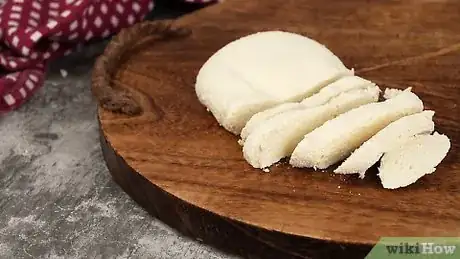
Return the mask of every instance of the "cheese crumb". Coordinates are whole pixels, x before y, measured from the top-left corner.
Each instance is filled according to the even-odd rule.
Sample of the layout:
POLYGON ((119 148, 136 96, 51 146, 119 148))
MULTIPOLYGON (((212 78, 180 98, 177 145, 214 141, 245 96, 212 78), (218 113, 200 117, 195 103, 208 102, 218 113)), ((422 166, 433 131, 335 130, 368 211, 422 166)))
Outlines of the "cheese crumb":
POLYGON ((68 74, 68 72, 66 70, 62 69, 60 69, 61 76, 64 78, 66 78, 68 74))

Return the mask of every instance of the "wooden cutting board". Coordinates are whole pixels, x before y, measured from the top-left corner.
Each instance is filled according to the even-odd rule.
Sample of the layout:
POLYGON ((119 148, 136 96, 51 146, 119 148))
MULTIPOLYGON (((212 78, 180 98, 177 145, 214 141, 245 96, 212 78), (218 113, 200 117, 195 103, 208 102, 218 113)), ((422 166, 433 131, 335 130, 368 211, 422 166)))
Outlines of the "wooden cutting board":
POLYGON ((229 0, 184 17, 177 21, 177 26, 184 26, 192 31, 191 35, 172 40, 158 40, 145 36, 141 39, 126 40, 134 35, 134 28, 115 38, 100 59, 106 59, 105 65, 95 65, 94 78, 101 76, 116 88, 128 89, 142 109, 140 114, 129 115, 98 109, 104 155, 114 179, 128 194, 152 214, 184 233, 227 250, 252 258, 346 258, 363 257, 382 236, 458 236, 460 232, 460 107, 458 103, 460 99, 460 1, 452 0, 374 1, 360 0, 338 1, 310 0, 229 0), (363 181, 355 177, 345 178, 327 172, 317 172, 307 169, 294 169, 285 164, 274 166, 269 173, 254 169, 246 163, 236 137, 224 130, 197 100, 194 90, 195 77, 202 64, 217 50, 232 40, 255 31, 281 29, 306 35, 326 45, 360 76, 375 82, 383 89, 389 87, 403 89, 411 85, 424 102, 426 109, 435 110, 436 130, 449 136, 452 142, 451 150, 434 174, 425 177, 409 187, 392 191, 383 189, 373 171, 363 181))

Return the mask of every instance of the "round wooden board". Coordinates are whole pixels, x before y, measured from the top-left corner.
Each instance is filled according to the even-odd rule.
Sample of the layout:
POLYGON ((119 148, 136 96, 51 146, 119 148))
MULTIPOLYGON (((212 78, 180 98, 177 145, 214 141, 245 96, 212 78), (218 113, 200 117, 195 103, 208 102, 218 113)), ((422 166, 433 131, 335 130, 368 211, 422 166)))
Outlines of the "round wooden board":
MULTIPOLYGON (((268 0, 260 1, 234 0, 210 7, 180 19, 176 25, 191 28, 192 35, 181 39, 145 41, 126 51, 128 55, 120 60, 111 82, 115 86, 129 89, 144 110, 140 115, 130 116, 99 109, 102 145, 106 161, 115 181, 134 199, 151 213, 183 232, 218 246, 249 257, 272 258, 296 257, 311 258, 342 258, 347 254, 356 258, 363 257, 382 236, 458 236, 460 232, 460 161, 459 157, 460 133, 460 109, 457 103, 460 98, 460 36, 457 29, 460 22, 460 1, 344 1, 328 4, 321 0, 301 1, 268 0), (266 29, 281 29, 304 34, 325 44, 350 67, 354 67, 359 75, 378 83, 382 88, 391 87, 402 89, 411 86, 424 102, 426 109, 435 110, 436 130, 449 136, 453 145, 448 155, 433 174, 426 176, 409 187, 392 191, 383 189, 375 174, 375 168, 364 181, 353 177, 345 178, 331 174, 332 170, 323 172, 306 169, 293 169, 284 163, 272 167, 269 173, 254 169, 244 161, 236 136, 224 130, 197 100, 194 90, 195 77, 200 67, 210 55, 227 43, 241 36, 266 29)), ((111 42, 112 47, 124 42, 120 35, 111 42)), ((111 49, 103 55, 114 55, 111 49)))

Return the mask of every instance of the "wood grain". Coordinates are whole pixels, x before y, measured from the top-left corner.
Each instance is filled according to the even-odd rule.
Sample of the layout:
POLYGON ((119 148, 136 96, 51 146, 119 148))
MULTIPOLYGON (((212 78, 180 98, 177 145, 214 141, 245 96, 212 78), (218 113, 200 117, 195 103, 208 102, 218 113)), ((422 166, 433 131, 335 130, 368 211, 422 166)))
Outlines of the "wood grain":
POLYGON ((457 28, 460 23, 460 1, 375 1, 355 0, 331 2, 319 0, 299 1, 273 0, 255 1, 233 0, 201 10, 178 20, 176 25, 191 28, 192 34, 186 38, 152 42, 135 47, 120 63, 112 81, 113 85, 130 90, 144 111, 138 116, 128 116, 99 109, 103 149, 114 179, 137 201, 155 215, 179 229, 247 256, 267 258, 270 253, 283 257, 341 258, 345 254, 361 257, 381 236, 457 236, 460 232, 460 160, 459 156, 460 136, 460 109, 457 103, 460 98, 460 35, 457 28), (423 99, 426 108, 435 110, 436 130, 449 136, 452 142, 452 149, 434 174, 424 177, 415 184, 395 191, 384 190, 375 175, 375 169, 363 180, 333 175, 332 170, 317 172, 307 169, 294 169, 285 164, 273 167, 269 173, 254 169, 246 163, 236 137, 225 131, 197 100, 194 90, 194 82, 198 70, 209 56, 227 43, 241 36, 267 29, 281 29, 299 33, 314 38, 327 46, 360 75, 379 84, 381 88, 392 87, 403 89, 409 86, 423 99), (250 243, 254 246, 243 244, 242 240, 250 243), (208 227, 214 230, 202 230, 208 227))

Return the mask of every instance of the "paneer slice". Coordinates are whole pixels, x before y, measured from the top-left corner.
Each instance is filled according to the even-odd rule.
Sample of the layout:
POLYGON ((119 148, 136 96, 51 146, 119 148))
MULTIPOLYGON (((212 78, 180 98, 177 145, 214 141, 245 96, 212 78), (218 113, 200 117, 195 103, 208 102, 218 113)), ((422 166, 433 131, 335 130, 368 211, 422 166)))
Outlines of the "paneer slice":
POLYGON ((293 103, 284 103, 265 110, 260 112, 253 115, 242 130, 240 135, 241 137, 240 143, 244 144, 244 143, 246 139, 252 131, 265 121, 270 118, 281 113, 283 113, 290 110, 302 109, 304 107, 299 103, 295 102, 293 103))
POLYGON ((384 153, 401 145, 413 136, 420 134, 431 134, 434 129, 434 123, 433 121, 434 111, 427 110, 411 115, 403 117, 391 123, 369 139, 351 154, 334 172, 340 174, 359 174, 360 178, 364 178, 366 171, 378 161, 384 153))
POLYGON ((416 135, 402 145, 384 154, 381 160, 378 175, 380 177, 383 187, 389 189, 394 189, 404 187, 416 182, 419 179, 425 175, 433 173, 449 151, 451 144, 447 136, 435 132, 433 135, 425 134, 416 135))
POLYGON ((332 99, 327 103, 318 107, 289 110, 274 116, 264 121, 249 134, 243 146, 243 153, 246 160, 255 168, 264 168, 272 165, 281 159, 290 155, 303 136, 321 125, 325 122, 344 112, 368 103, 377 102, 380 90, 376 85, 361 89, 357 89, 342 93, 332 99))
POLYGON ((315 107, 326 103, 332 98, 342 93, 353 89, 364 88, 375 84, 370 81, 357 76, 345 76, 330 84, 321 89, 318 93, 304 99, 304 100, 300 103, 306 107, 315 107))
POLYGON ((324 169, 338 162, 347 157, 357 148, 370 138, 389 124, 405 116, 423 111, 423 103, 418 96, 410 91, 401 91, 400 93, 385 101, 364 105, 344 113, 325 123, 305 136, 295 149, 290 159, 290 164, 295 167, 311 167, 317 169, 324 169))
POLYGON ((346 68, 342 61, 323 45, 307 37, 289 32, 275 31, 267 31, 249 35, 236 40, 224 46, 211 56, 200 69, 196 79, 195 89, 198 99, 213 115, 224 128, 235 134, 239 134, 249 119, 256 113, 286 102, 298 102, 317 92, 326 85, 344 76, 354 74, 353 70, 346 68))
POLYGON ((257 113, 251 117, 241 132, 241 137, 240 144, 244 144, 247 137, 256 127, 264 121, 273 116, 289 110, 316 107, 327 103, 334 97, 344 92, 355 89, 364 88, 368 86, 375 86, 375 84, 370 81, 364 79, 357 76, 346 76, 335 81, 321 89, 319 92, 305 99, 299 103, 284 103, 257 113))

